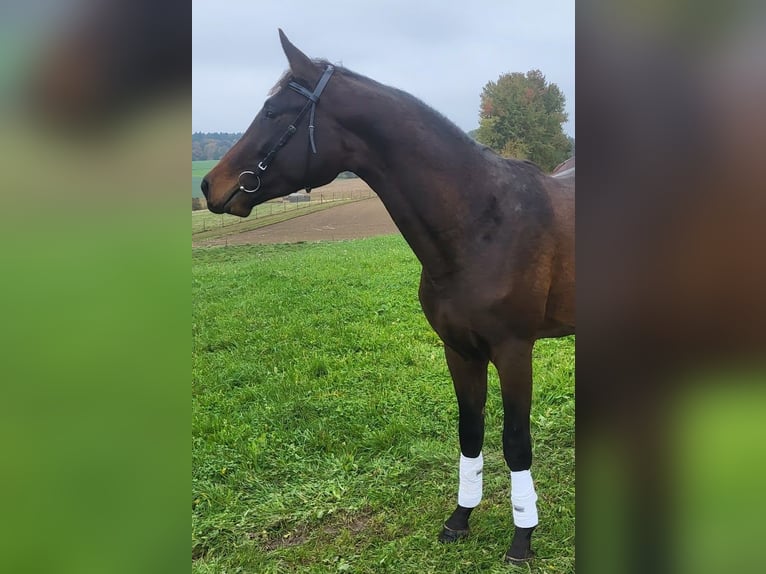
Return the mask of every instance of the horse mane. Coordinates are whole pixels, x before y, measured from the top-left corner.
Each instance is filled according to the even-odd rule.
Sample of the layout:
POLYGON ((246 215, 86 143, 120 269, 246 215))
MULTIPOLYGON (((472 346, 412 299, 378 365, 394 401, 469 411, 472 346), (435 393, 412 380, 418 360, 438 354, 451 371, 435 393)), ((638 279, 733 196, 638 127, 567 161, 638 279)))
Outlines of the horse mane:
MULTIPOLYGON (((542 169, 535 163, 529 160, 519 160, 515 158, 502 158, 496 151, 472 138, 463 130, 447 117, 411 94, 395 87, 386 85, 370 78, 324 59, 320 58, 311 60, 315 65, 323 68, 329 65, 335 66, 335 72, 347 77, 359 80, 394 94, 403 100, 411 104, 426 117, 431 117, 437 121, 429 122, 429 126, 433 129, 438 137, 445 139, 458 139, 467 144, 478 147, 485 153, 491 153, 499 158, 512 162, 518 162, 535 168, 542 173, 542 169)), ((288 68, 267 95, 271 96, 285 88, 294 77, 288 68)))

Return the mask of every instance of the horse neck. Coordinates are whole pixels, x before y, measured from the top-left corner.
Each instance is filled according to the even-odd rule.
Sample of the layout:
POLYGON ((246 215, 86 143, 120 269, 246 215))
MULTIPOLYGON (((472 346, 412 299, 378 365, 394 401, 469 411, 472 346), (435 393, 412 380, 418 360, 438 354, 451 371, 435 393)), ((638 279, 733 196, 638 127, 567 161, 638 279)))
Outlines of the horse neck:
POLYGON ((410 96, 370 81, 372 86, 360 82, 351 101, 362 103, 346 107, 340 122, 351 136, 345 147, 350 150, 349 169, 366 181, 381 199, 392 218, 428 274, 435 277, 451 273, 475 235, 469 228, 479 211, 486 209, 483 205, 491 201, 491 189, 476 185, 475 176, 481 164, 489 161, 479 146, 465 138, 445 119, 410 96))

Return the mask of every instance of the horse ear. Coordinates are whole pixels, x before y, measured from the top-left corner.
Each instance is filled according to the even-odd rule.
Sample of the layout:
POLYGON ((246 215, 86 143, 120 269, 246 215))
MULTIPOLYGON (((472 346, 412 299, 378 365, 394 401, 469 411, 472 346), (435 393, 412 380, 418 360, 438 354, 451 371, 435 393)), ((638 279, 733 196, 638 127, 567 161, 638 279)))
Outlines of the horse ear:
POLYGON ((279 33, 281 44, 284 52, 288 60, 293 75, 307 79, 312 79, 316 72, 316 68, 310 59, 290 42, 280 27, 279 33))

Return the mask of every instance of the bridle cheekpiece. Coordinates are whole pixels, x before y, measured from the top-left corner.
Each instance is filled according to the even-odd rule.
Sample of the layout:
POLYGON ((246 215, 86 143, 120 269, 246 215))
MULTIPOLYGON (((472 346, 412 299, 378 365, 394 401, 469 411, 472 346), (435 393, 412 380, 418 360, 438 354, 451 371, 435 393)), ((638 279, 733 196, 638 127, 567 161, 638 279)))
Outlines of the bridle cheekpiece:
POLYGON ((314 122, 316 106, 322 93, 334 71, 334 67, 328 64, 312 93, 303 86, 293 80, 287 84, 289 88, 307 98, 307 101, 294 120, 288 127, 277 142, 258 164, 257 171, 243 170, 239 175, 238 181, 240 190, 247 193, 253 193, 259 190, 261 186, 260 175, 266 171, 280 149, 284 147, 297 130, 296 126, 310 109, 309 126, 309 141, 313 154, 317 153, 314 137, 315 126, 314 122), (243 185, 241 180, 242 176, 247 174, 255 176, 258 183, 254 189, 248 189, 243 185))

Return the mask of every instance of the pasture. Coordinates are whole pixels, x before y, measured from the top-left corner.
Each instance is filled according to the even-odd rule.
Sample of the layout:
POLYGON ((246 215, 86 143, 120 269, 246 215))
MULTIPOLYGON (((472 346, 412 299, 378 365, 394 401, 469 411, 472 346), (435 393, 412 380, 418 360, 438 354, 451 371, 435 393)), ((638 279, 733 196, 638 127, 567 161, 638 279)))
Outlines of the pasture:
POLYGON ((192 197, 203 197, 200 187, 201 182, 203 178, 218 162, 218 160, 199 160, 197 161, 192 161, 192 197))
MULTIPOLYGON (((244 246, 193 250, 192 369, 193 440, 192 549, 193 572, 503 572, 517 571, 501 562, 512 535, 508 473, 501 450, 502 408, 496 373, 491 369, 486 418, 484 499, 472 517, 472 537, 454 545, 439 545, 436 535, 455 504, 457 488, 457 407, 440 340, 424 319, 416 296, 420 265, 400 235, 332 243, 244 246)), ((574 337, 537 342, 534 355, 535 384, 532 423, 535 459, 533 470, 539 497, 540 524, 533 541, 538 557, 527 572, 574 573, 574 337)))

